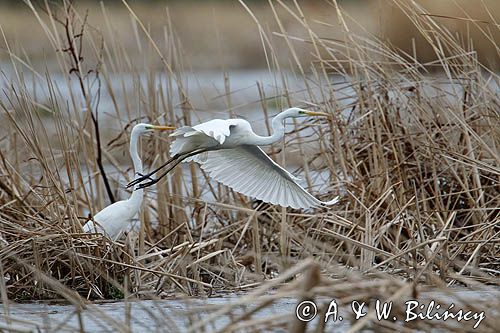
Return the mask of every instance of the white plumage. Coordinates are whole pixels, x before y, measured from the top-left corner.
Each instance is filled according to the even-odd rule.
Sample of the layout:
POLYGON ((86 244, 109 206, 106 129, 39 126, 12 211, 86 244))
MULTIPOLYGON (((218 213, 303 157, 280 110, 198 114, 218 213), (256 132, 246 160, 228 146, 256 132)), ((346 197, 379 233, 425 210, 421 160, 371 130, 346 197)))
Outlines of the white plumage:
POLYGON ((140 209, 140 202, 135 205, 131 204, 130 199, 119 201, 106 207, 93 216, 93 219, 88 221, 83 227, 83 231, 87 233, 99 233, 107 235, 110 239, 117 240, 124 230, 125 231, 133 220, 137 216, 140 209))
POLYGON ((131 182, 129 186, 141 183, 138 188, 149 186, 155 183, 181 162, 193 161, 199 163, 202 169, 214 179, 242 194, 270 203, 293 208, 308 208, 323 205, 331 205, 338 202, 338 197, 330 201, 324 202, 317 199, 300 186, 297 178, 273 161, 259 146, 269 145, 282 139, 284 135, 284 120, 289 117, 293 118, 309 116, 330 116, 324 113, 307 111, 299 108, 291 108, 275 116, 272 121, 273 135, 265 137, 255 134, 247 121, 240 119, 230 119, 226 120, 216 119, 194 126, 185 126, 178 129, 170 135, 175 137, 170 149, 171 160, 152 172, 131 182), (153 181, 150 176, 169 164, 169 169, 153 181), (141 184, 147 179, 151 181, 141 184))
MULTIPOLYGON (((139 213, 143 198, 143 190, 137 188, 128 199, 116 202, 106 207, 96 214, 82 227, 84 232, 89 233, 101 233, 106 235, 110 238, 114 240, 119 238, 122 232, 126 230, 132 221, 139 213)), ((162 131, 175 129, 174 127, 164 126, 156 126, 148 124, 137 124, 132 131, 130 142, 130 153, 136 173, 142 173, 142 162, 138 154, 138 142, 139 136, 155 130, 162 131)))
POLYGON ((300 186, 297 178, 276 163, 258 146, 243 145, 235 148, 222 150, 210 151, 205 153, 195 160, 201 167, 205 171, 214 179, 242 194, 270 203, 286 207, 288 206, 296 209, 314 207, 324 204, 329 205, 336 203, 338 198, 328 202, 323 202, 317 199, 300 186))

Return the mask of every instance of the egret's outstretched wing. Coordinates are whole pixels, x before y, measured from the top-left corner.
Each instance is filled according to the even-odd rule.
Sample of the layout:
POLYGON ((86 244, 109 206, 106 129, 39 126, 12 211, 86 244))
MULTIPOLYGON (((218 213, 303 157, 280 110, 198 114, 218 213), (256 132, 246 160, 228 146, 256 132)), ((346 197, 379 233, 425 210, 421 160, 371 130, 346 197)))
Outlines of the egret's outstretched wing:
POLYGON ((245 145, 230 149, 224 149, 205 153, 196 160, 205 171, 214 179, 232 188, 236 191, 269 203, 280 205, 284 207, 301 208, 308 208, 323 205, 330 205, 338 202, 338 197, 331 201, 325 202, 318 200, 297 183, 298 179, 291 174, 276 163, 258 146, 245 145))

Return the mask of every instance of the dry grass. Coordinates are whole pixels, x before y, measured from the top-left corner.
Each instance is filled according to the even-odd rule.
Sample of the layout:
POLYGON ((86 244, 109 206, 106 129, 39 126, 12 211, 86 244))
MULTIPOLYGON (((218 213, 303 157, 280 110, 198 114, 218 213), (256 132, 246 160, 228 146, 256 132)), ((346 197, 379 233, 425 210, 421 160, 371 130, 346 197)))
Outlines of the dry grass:
MULTIPOLYGON (((56 81, 51 72, 37 72, 23 56, 7 49, 13 70, 2 78, 0 157, 0 255, 3 280, 2 293, 4 300, 64 298, 80 308, 88 306, 85 298, 160 298, 178 294, 204 296, 244 290, 253 290, 237 302, 212 311, 204 320, 194 320, 193 332, 209 327, 212 320, 224 315, 231 319, 225 331, 285 328, 292 315, 273 318, 254 318, 255 307, 235 316, 236 305, 257 304, 257 309, 283 297, 309 298, 334 297, 346 305, 355 297, 369 301, 376 298, 398 300, 417 295, 425 287, 434 287, 448 294, 450 285, 479 290, 498 285, 500 241, 499 77, 480 62, 473 46, 461 35, 453 34, 435 18, 414 2, 395 0, 391 4, 411 21, 420 38, 426 39, 438 61, 420 62, 413 53, 404 53, 372 35, 359 36, 349 27, 357 25, 335 2, 329 7, 341 25, 319 22, 313 24, 342 31, 339 41, 321 37, 303 14, 300 7, 278 1, 270 3, 277 29, 271 33, 247 7, 256 24, 268 64, 276 78, 275 96, 267 96, 257 84, 258 97, 253 105, 232 105, 230 79, 223 94, 229 115, 242 108, 259 106, 265 119, 274 112, 271 102, 279 109, 298 104, 333 114, 333 121, 318 124, 296 123, 284 146, 269 149, 280 163, 286 160, 282 150, 303 156, 297 170, 318 197, 329 198, 341 193, 342 203, 330 209, 297 212, 259 203, 212 182, 193 165, 187 174, 178 169, 150 195, 143 208, 141 229, 117 244, 97 235, 82 234, 80 227, 88 212, 95 213, 114 197, 124 196, 125 179, 131 177, 126 155, 130 125, 139 120, 178 125, 196 123, 197 111, 206 107, 193 103, 182 75, 187 68, 175 30, 166 22, 163 39, 154 38, 130 8, 130 13, 136 43, 145 61, 137 66, 128 56, 122 40, 102 37, 114 30, 111 21, 106 34, 87 26, 85 14, 70 7, 32 8, 54 50, 51 56, 65 77, 56 81), (113 136, 99 138, 104 126, 103 112, 122 130, 113 136), (304 91, 289 90, 285 65, 304 83, 304 91), (135 94, 124 94, 127 78, 116 74, 130 72, 135 94), (296 20, 293 33, 285 29, 280 12, 296 20), (104 94, 114 108, 103 111, 99 103, 104 94), (147 62, 161 63, 162 77, 147 62), (315 61, 304 65, 302 53, 310 54, 315 61), (284 51, 276 48, 276 39, 288 48, 284 51), (318 194, 314 184, 327 183, 318 194), (109 180, 110 192, 105 189, 103 179, 109 180)), ((167 160, 168 140, 165 136, 143 139, 142 152, 147 167, 167 160)), ((417 322, 407 330, 428 330, 432 324, 450 329, 451 322, 417 322)), ((395 324, 367 319, 353 323, 390 330, 395 324)), ((499 320, 491 317, 482 325, 484 332, 498 327, 499 320)), ((466 305, 472 309, 499 308, 497 304, 466 305)), ((499 26, 489 20, 484 38, 499 26)))

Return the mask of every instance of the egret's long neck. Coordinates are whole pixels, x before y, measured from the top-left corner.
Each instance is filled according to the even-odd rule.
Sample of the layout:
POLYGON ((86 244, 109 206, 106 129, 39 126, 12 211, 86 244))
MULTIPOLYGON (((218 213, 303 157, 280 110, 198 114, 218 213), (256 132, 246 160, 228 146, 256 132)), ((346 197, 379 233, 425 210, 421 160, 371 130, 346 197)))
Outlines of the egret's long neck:
POLYGON ((259 136, 257 135, 255 139, 256 140, 255 144, 258 145, 269 145, 278 141, 282 139, 285 133, 285 128, 284 121, 286 117, 283 113, 280 113, 273 118, 272 123, 272 128, 273 132, 271 136, 259 136))
MULTIPOLYGON (((134 170, 134 179, 137 173, 143 173, 142 161, 141 160, 138 153, 138 145, 139 135, 133 132, 131 137, 130 144, 130 155, 133 162, 134 170)), ((132 194, 128 200, 134 204, 139 209, 142 202, 143 196, 143 189, 134 188, 132 194)))

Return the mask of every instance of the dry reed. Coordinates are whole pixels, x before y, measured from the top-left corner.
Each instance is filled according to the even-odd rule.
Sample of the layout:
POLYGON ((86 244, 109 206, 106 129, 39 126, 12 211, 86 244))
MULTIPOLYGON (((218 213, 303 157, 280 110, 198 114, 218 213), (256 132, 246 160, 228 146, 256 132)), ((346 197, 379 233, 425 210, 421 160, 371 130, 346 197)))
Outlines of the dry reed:
MULTIPOLYGON (((395 49, 376 36, 360 37, 349 29, 355 24, 335 1, 330 6, 336 13, 343 40, 324 39, 315 32, 315 26, 329 27, 329 22, 309 22, 297 4, 279 1, 269 2, 280 31, 268 32, 246 4, 242 4, 257 25, 268 64, 277 82, 274 96, 270 96, 257 84, 258 100, 250 105, 233 105, 229 75, 224 94, 227 116, 246 107, 260 107, 267 121, 272 101, 279 109, 298 104, 333 114, 333 121, 313 125, 297 122, 282 145, 267 149, 279 163, 288 161, 291 153, 300 155, 295 172, 301 174, 314 194, 325 199, 342 194, 341 204, 327 210, 295 211, 253 201, 213 182, 193 165, 186 174, 180 167, 148 197, 142 211, 140 230, 115 243, 99 235, 81 234, 80 224, 110 202, 110 198, 129 195, 122 188, 131 175, 127 152, 129 128, 136 121, 182 125, 197 123, 197 111, 205 107, 193 103, 183 74, 190 65, 183 63, 182 48, 167 20, 163 41, 155 40, 125 1, 144 63, 129 59, 121 40, 106 40, 86 22, 86 16, 65 2, 60 6, 31 7, 54 50, 50 55, 59 64, 63 79, 54 80, 55 73, 39 72, 5 40, 12 67, 11 75, 4 74, 1 103, 3 130, 0 141, 0 251, 4 308, 8 318, 7 298, 14 301, 54 298, 65 299, 80 309, 93 306, 86 299, 135 298, 162 298, 178 294, 203 296, 250 291, 238 301, 216 309, 205 309, 209 314, 201 319, 193 313, 191 331, 209 330, 217 319, 227 315, 229 322, 218 331, 255 331, 286 328, 294 314, 260 319, 257 312, 283 297, 324 300, 334 298, 343 306, 354 298, 371 302, 375 299, 401 301, 431 287, 454 300, 450 285, 478 291, 498 286, 500 271, 500 177, 499 76, 480 63, 467 36, 454 35, 414 1, 395 0, 391 3, 411 20, 421 37, 434 49, 436 61, 420 63, 417 48, 412 55, 395 49), (304 85, 302 92, 289 88, 287 74, 276 54, 288 51, 293 73, 304 85), (284 11, 302 26, 301 37, 287 31, 280 19, 284 11), (304 66, 297 52, 306 49, 317 60, 304 66), (150 59, 161 59, 163 76, 147 64, 150 59), (111 135, 102 131, 111 119, 118 133, 111 135), (105 94, 111 109, 103 110, 100 101, 105 94), (275 48, 277 39, 287 45, 286 51, 275 48), (131 79, 134 95, 125 93, 131 79)), ((147 166, 157 165, 168 158, 168 137, 149 137, 142 141, 142 156, 147 166)), ((370 316, 353 323, 353 331, 368 327, 388 330, 401 328, 397 323, 376 321, 370 316)), ((420 321, 406 330, 459 329, 446 322, 420 321)), ((480 328, 493 332, 500 322, 490 316, 480 328)), ((498 308, 499 304, 467 304, 470 309, 498 308)), ((294 328, 295 332, 307 330, 304 323, 294 328)), ((112 19, 108 19, 108 34, 113 32, 112 19)), ((491 21, 487 28, 498 29, 491 21)), ((128 330, 116 323, 115 329, 128 330)), ((103 16, 110 17, 103 5, 103 16)))

